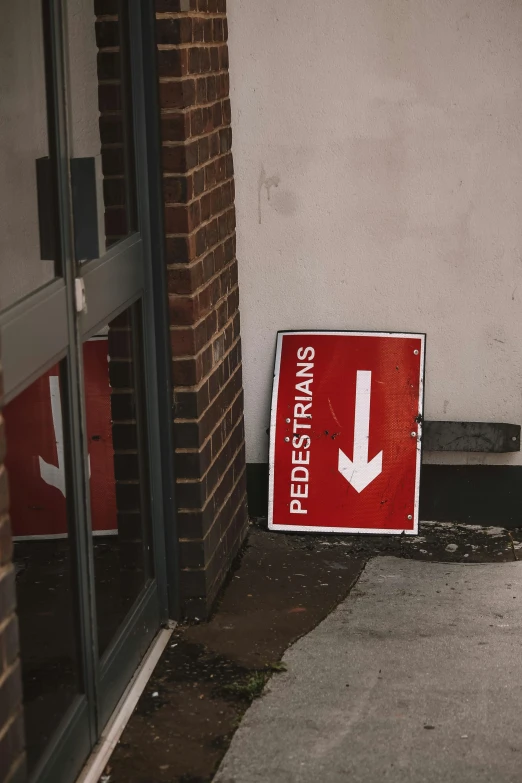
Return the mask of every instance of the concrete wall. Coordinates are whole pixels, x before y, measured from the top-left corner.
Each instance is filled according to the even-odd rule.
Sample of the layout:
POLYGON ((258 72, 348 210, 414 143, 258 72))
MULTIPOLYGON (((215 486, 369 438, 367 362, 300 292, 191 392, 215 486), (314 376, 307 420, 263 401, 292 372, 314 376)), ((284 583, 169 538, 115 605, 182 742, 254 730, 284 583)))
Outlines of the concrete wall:
MULTIPOLYGON (((513 0, 444 0, 274 0, 229 0, 230 53, 248 461, 267 462, 269 403, 276 329, 296 328, 405 330, 427 332, 426 418, 522 423, 522 4, 513 0)), ((432 455, 424 461, 522 464, 520 455, 432 455)))

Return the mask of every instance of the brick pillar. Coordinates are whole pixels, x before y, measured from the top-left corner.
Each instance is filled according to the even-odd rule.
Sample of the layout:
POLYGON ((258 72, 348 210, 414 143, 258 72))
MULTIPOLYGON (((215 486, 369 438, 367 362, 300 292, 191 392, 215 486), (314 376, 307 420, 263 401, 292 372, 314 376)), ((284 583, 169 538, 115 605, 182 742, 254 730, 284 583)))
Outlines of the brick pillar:
POLYGON ((242 381, 238 288, 235 234, 234 184, 231 145, 226 0, 156 0, 158 61, 163 157, 166 245, 175 398, 176 496, 180 544, 182 610, 185 615, 205 617, 246 534, 247 524, 242 381))
MULTIPOLYGON (((8 487, 5 466, 5 427, 4 420, 0 411, 0 783, 22 780, 24 773, 25 760, 24 751, 24 736, 22 710, 22 693, 20 667, 18 655, 19 651, 18 626, 15 610, 15 574, 12 560, 13 550, 11 528, 8 512, 8 487)), ((0 366, 0 405, 3 394, 1 368, 0 366)))

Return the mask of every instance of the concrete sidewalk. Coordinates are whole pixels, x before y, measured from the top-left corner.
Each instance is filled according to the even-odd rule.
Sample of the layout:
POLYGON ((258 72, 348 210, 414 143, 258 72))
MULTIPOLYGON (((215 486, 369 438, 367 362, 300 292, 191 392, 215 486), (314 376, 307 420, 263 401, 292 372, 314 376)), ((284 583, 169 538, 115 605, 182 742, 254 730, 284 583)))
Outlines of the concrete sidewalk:
POLYGON ((382 781, 397 783, 514 783, 522 780, 522 562, 481 565, 430 563, 386 557, 372 559, 349 597, 313 631, 294 645, 283 658, 289 671, 273 677, 266 691, 248 710, 215 778, 215 783, 339 783, 375 783, 382 781))

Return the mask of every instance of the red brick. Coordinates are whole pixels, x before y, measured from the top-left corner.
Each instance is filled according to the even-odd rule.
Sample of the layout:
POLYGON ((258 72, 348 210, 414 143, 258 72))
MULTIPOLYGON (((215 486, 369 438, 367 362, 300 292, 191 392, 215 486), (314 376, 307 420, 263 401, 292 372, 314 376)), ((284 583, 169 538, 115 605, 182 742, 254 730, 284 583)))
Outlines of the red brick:
POLYGON ((167 272, 167 284, 169 293, 182 294, 189 294, 193 292, 202 285, 204 277, 204 268, 203 261, 200 260, 194 264, 175 268, 169 268, 167 272))
MULTIPOLYGON (((179 16, 157 18, 158 64, 162 113, 161 121, 165 211, 165 241, 175 408, 176 472, 179 480, 177 494, 179 529, 183 538, 181 579, 184 610, 207 612, 245 535, 247 521, 245 500, 243 403, 239 327, 233 172, 230 118, 226 8, 225 0, 156 0, 157 13, 175 13, 179 16)), ((117 66, 108 60, 104 67, 109 70, 117 66)))
POLYGON ((192 41, 192 17, 178 17, 176 18, 159 18, 156 22, 156 36, 158 45, 189 43, 192 41))
POLYGON ((121 88, 119 84, 100 84, 98 91, 98 99, 100 112, 109 111, 120 111, 122 108, 122 99, 121 88))
POLYGON ((195 43, 204 42, 204 31, 203 20, 198 17, 193 17, 193 42, 195 43))
POLYGON ((180 203, 186 203, 192 200, 193 196, 193 180, 192 176, 182 176, 169 176, 164 178, 163 183, 163 191, 165 204, 180 203))
POLYGON ((230 124, 231 122, 231 108, 230 99, 229 101, 228 99, 223 101, 222 105, 223 113, 223 120, 225 124, 230 124))
POLYGON ((168 264, 181 263, 190 263, 197 257, 196 248, 195 235, 188 235, 190 236, 166 237, 165 245, 166 255, 166 260, 168 264))
POLYGON ((22 712, 18 710, 13 713, 12 719, 8 726, 0 737, 0 780, 10 783, 10 781, 21 781, 27 779, 23 772, 24 758, 23 754, 24 746, 24 728, 22 712))
POLYGON ((174 295, 169 295, 169 311, 172 325, 189 325, 195 323, 199 317, 199 306, 198 299, 193 297, 185 297, 174 295))
POLYGON ((161 109, 180 109, 188 107, 196 103, 196 82, 192 79, 186 79, 184 80, 178 80, 161 82, 159 87, 160 103, 161 109))
POLYGON ((196 97, 194 103, 202 104, 207 103, 207 81, 206 77, 200 77, 196 82, 196 97))
POLYGON ((219 47, 219 66, 221 70, 228 70, 229 66, 229 53, 227 44, 219 47))
POLYGON ((165 224, 167 233, 171 234, 178 233, 190 233, 198 226, 201 221, 200 208, 200 203, 197 201, 187 205, 167 206, 165 210, 165 224))
POLYGON ((177 357, 180 356, 194 355, 196 352, 196 330, 192 327, 185 328, 171 328, 170 335, 170 340, 172 351, 172 355, 177 357))
POLYGON ((204 21, 203 27, 204 37, 205 42, 213 42, 213 28, 212 19, 208 19, 204 21))
POLYGON ((184 173, 189 171, 198 165, 198 160, 199 148, 197 142, 183 144, 163 146, 162 150, 163 164, 163 169, 165 173, 184 173))
POLYGON ((177 359, 173 361, 173 381, 176 387, 192 387, 198 384, 203 377, 201 361, 201 357, 194 357, 187 359, 177 359))
POLYGON ((120 45, 120 27, 118 21, 102 20, 104 21, 97 21, 95 25, 96 35, 96 41, 98 48, 117 47, 120 45))
POLYGON ((128 233, 127 212, 125 207, 116 207, 114 208, 106 209, 105 214, 105 230, 106 236, 124 236, 128 233))
POLYGON ((118 148, 108 148, 102 149, 102 170, 104 176, 109 176, 120 175, 124 172, 125 166, 124 151, 122 146, 118 148))
POLYGON ((212 67, 211 64, 211 55, 212 49, 209 47, 205 47, 199 51, 201 51, 200 60, 200 72, 205 73, 210 71, 212 67))
POLYGON ((183 76, 189 73, 189 49, 178 48, 180 49, 175 49, 159 50, 157 54, 158 72, 159 76, 183 76))
POLYGON ((186 113, 172 113, 168 114, 163 114, 161 121, 161 127, 162 139, 165 141, 185 141, 190 134, 190 115, 186 113))
POLYGON ((155 9, 157 13, 166 12, 174 13, 178 12, 197 11, 197 0, 155 0, 155 9))

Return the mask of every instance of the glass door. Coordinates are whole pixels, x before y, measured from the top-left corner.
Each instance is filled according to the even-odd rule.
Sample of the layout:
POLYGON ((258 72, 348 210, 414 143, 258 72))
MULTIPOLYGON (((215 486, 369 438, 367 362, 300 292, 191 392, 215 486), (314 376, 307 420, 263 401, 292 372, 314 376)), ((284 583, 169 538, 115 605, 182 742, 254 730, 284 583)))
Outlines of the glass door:
POLYGON ((86 415, 85 466, 98 453, 99 478, 94 475, 94 466, 86 477, 89 487, 87 504, 90 520, 92 563, 96 624, 94 630, 99 661, 98 706, 101 723, 105 722, 160 623, 152 522, 160 513, 153 506, 153 498, 160 498, 152 485, 157 471, 151 470, 151 454, 157 452, 158 426, 150 380, 155 378, 153 333, 147 326, 153 322, 146 294, 148 207, 146 196, 147 173, 144 167, 143 89, 139 2, 115 0, 68 0, 66 7, 66 60, 68 64, 68 117, 78 339, 81 345, 81 384, 86 415), (100 420, 100 377, 110 391, 110 415, 100 420), (113 470, 104 468, 107 449, 112 453, 113 470))
POLYGON ((10 484, 29 773, 33 782, 66 783, 74 779, 167 614, 159 423, 146 163, 140 0, 22 0, 6 4, 0 52, 8 118, 0 124, 0 223, 0 321, 7 448, 6 462, 10 484))

